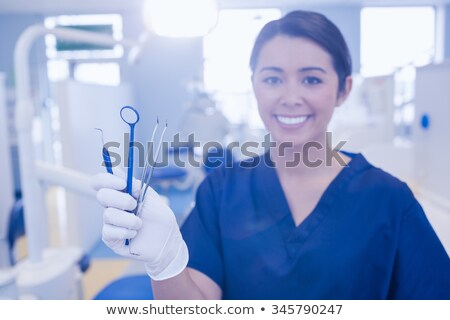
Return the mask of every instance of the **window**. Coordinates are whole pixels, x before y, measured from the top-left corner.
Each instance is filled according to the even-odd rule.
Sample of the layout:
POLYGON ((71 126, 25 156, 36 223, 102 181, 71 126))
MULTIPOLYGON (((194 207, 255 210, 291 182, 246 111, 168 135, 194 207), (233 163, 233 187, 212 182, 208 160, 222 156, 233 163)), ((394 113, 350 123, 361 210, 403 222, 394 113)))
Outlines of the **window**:
POLYGON ((263 127, 257 112, 256 103, 253 97, 250 78, 251 74, 249 66, 250 55, 254 40, 264 24, 281 16, 280 9, 243 9, 241 10, 221 10, 216 28, 204 38, 204 76, 205 90, 212 93, 222 111, 231 123, 238 124, 245 123, 254 128, 259 128, 263 127))
POLYGON ((420 66, 428 64, 432 62, 435 54, 435 11, 433 7, 371 7, 362 9, 361 14, 361 74, 366 77, 393 73, 397 69, 409 64, 420 66))
POLYGON ((74 78, 78 81, 88 83, 98 84, 105 85, 120 85, 120 69, 118 63, 111 62, 109 63, 104 62, 102 63, 79 63, 75 66, 74 73, 74 78))
POLYGON ((393 114, 394 134, 397 141, 410 140, 411 129, 415 116, 414 96, 415 68, 429 64, 435 60, 436 50, 436 31, 435 24, 436 16, 434 7, 382 7, 378 8, 366 8, 361 11, 361 74, 365 77, 393 74, 393 114))
MULTIPOLYGON (((115 61, 123 56, 123 47, 120 45, 109 46, 99 45, 59 39, 52 35, 46 36, 47 70, 48 76, 50 81, 59 81, 72 78, 78 81, 106 85, 116 85, 120 84, 120 65, 115 61)), ((120 15, 112 14, 104 15, 87 15, 65 16, 50 17, 44 20, 45 26, 49 28, 71 28, 86 31, 101 33, 108 35, 119 41, 122 37, 122 20, 120 15)))

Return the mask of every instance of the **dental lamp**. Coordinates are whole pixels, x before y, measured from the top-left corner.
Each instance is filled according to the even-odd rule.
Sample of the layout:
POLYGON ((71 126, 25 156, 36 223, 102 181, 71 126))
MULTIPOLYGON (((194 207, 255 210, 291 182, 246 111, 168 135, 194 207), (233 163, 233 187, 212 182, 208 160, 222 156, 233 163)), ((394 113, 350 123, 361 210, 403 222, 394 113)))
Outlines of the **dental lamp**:
POLYGON ((128 56, 128 62, 133 65, 137 63, 141 55, 142 49, 149 39, 149 33, 153 33, 159 36, 174 38, 179 38, 200 37, 204 36, 216 26, 218 18, 219 7, 216 0, 145 0, 143 4, 142 15, 144 24, 147 30, 140 34, 137 44, 130 49, 128 56))
POLYGON ((216 25, 219 11, 217 0, 145 0, 143 7, 143 16, 146 27, 158 35, 169 37, 200 37, 205 35, 216 25))

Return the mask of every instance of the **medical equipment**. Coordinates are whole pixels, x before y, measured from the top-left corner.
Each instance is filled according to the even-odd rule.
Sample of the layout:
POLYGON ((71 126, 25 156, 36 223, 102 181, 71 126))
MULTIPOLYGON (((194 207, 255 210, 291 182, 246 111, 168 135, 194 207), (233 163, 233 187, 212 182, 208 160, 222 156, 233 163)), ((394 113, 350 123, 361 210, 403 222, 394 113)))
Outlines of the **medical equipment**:
MULTIPOLYGON (((159 125, 159 120, 158 118, 152 134, 143 172, 138 196, 136 209, 132 213, 139 215, 142 208, 142 204, 148 189, 155 165, 160 153, 165 132, 167 128, 167 121, 161 134, 158 145, 156 147, 156 154, 153 158, 153 151, 155 135, 159 125)), ((127 159, 127 177, 126 192, 132 196, 133 171, 134 159, 134 143, 135 145, 134 133, 135 125, 139 122, 140 118, 139 112, 131 106, 123 106, 120 111, 120 116, 125 123, 129 125, 130 129, 130 134, 127 159)), ((103 138, 103 131, 99 128, 94 128, 102 133, 102 141, 103 147, 102 152, 106 168, 108 173, 112 173, 112 167, 109 153, 106 148, 103 138)), ((127 239, 124 245, 129 245, 130 241, 127 239)), ((130 246, 130 253, 133 255, 132 250, 130 246)))
POLYGON ((130 129, 130 135, 128 151, 127 175, 127 185, 126 190, 128 194, 132 195, 132 185, 133 173, 134 151, 134 131, 135 125, 139 122, 140 118, 138 111, 134 108, 130 106, 124 106, 120 111, 120 115, 123 121, 129 125, 130 129))
POLYGON ((153 153, 152 152, 154 137, 156 132, 159 125, 159 121, 157 118, 157 123, 154 128, 147 156, 146 162, 142 176, 140 190, 137 203, 137 216, 139 216, 142 209, 142 203, 145 198, 154 170, 156 162, 159 156, 160 150, 161 152, 162 143, 167 127, 167 121, 164 128, 161 134, 159 142, 156 148, 156 153, 155 157, 152 157, 152 163, 151 168, 149 173, 147 172, 150 165, 150 157, 153 153))
MULTIPOLYGON (((135 126, 139 121, 140 117, 137 110, 130 106, 124 106, 120 111, 120 115, 123 121, 129 125, 130 129, 130 133, 128 153, 127 174, 127 181, 126 192, 130 195, 132 195, 133 170, 134 154, 134 130, 135 126)), ((129 244, 129 240, 127 239, 125 244, 127 245, 129 244)))
MULTIPOLYGON (((161 134, 160 139, 156 148, 156 154, 153 158, 153 148, 155 136, 159 125, 159 120, 158 118, 152 134, 141 181, 138 198, 137 199, 137 207, 136 214, 139 216, 141 205, 148 189, 155 165, 160 153, 166 129, 167 129, 167 121, 161 134)), ((132 195, 133 164, 134 160, 133 152, 134 144, 134 127, 140 118, 138 111, 134 108, 130 106, 125 106, 120 110, 120 115, 124 122, 130 126, 130 138, 128 154, 128 160, 127 185, 126 190, 128 194, 132 195)), ((108 150, 106 148, 103 139, 103 131, 99 128, 94 128, 102 133, 103 156, 107 172, 112 174, 112 166, 108 150)))
POLYGON ((158 195, 153 189, 149 188, 145 198, 146 205, 142 206, 141 218, 123 213, 127 210, 131 210, 135 207, 128 194, 120 191, 127 185, 124 180, 116 176, 105 173, 94 175, 92 182, 93 188, 98 191, 97 198, 100 204, 105 208, 102 240, 112 251, 124 257, 139 260, 145 262, 145 270, 153 280, 163 280, 175 276, 185 269, 188 259, 188 251, 178 226, 174 213, 163 198, 158 195), (132 239, 129 246, 125 245, 125 239, 132 239))
MULTIPOLYGON (((149 147, 148 153, 147 154, 146 161, 141 179, 140 192, 138 199, 138 205, 141 198, 141 192, 143 188, 144 184, 144 181, 147 174, 148 169, 150 162, 150 147, 153 147, 152 143, 149 147)), ((157 121, 152 134, 150 142, 153 143, 157 129, 159 125, 159 118, 157 118, 157 121)))
MULTIPOLYGON (((155 135, 159 125, 159 120, 157 117, 157 122, 154 128, 147 153, 146 161, 141 179, 141 182, 137 202, 135 214, 140 217, 143 206, 143 202, 145 198, 156 163, 162 146, 162 142, 167 128, 167 120, 163 130, 161 134, 159 142, 156 148, 156 154, 153 158, 153 151, 155 135), (147 171, 151 165, 150 172, 147 171)), ((132 245, 129 246, 130 254, 137 256, 141 255, 134 250, 132 245)), ((127 245, 131 244, 130 240, 125 240, 127 245)))
POLYGON ((113 174, 111 159, 108 151, 104 141, 103 134, 103 130, 99 128, 93 128, 101 133, 102 149, 102 155, 104 162, 104 166, 105 166, 108 173, 113 174))

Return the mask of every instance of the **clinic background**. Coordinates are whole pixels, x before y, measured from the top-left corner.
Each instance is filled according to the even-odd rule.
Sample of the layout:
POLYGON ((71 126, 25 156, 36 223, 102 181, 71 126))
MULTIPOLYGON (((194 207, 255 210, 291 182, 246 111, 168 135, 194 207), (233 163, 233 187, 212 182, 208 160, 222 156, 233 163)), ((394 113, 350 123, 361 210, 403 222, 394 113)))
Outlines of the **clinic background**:
MULTIPOLYGON (((369 161, 407 182, 416 194, 446 250, 450 253, 450 170, 448 165, 450 128, 447 123, 450 118, 449 94, 450 72, 450 1, 393 0, 389 1, 287 0, 218 0, 217 21, 207 34, 192 37, 178 36, 176 26, 185 33, 189 24, 177 23, 160 35, 143 14, 144 1, 52 1, 0 0, 0 176, 0 297, 18 299, 107 299, 131 286, 135 292, 149 284, 140 265, 118 258, 101 243, 102 210, 88 184, 89 176, 102 170, 101 137, 93 128, 103 128, 105 141, 122 141, 129 128, 120 120, 119 111, 123 105, 132 105, 140 111, 141 119, 136 128, 136 141, 148 142, 157 118, 168 123, 167 142, 178 132, 185 136, 192 131, 200 142, 219 141, 224 147, 228 142, 262 141, 266 133, 260 121, 252 94, 248 61, 254 38, 263 24, 295 9, 318 11, 324 14, 340 28, 349 46, 353 60, 354 88, 347 102, 337 110, 330 126, 334 142, 347 141, 344 150, 363 153, 369 161), (111 40, 110 44, 92 42, 79 44, 43 34, 31 39, 29 49, 17 44, 25 31, 32 26, 49 29, 64 26, 100 33, 111 40), (31 144, 24 147, 17 129, 27 125, 30 119, 28 137, 31 144), (31 114, 18 113, 18 101, 30 102, 31 114), (24 201, 24 182, 36 193, 24 201), (21 80, 29 83, 29 92, 17 90, 21 80), (17 67, 17 59, 25 59, 28 68, 17 67), (23 162, 20 143, 27 153, 23 162)), ((181 225, 193 205, 195 190, 209 170, 205 167, 178 168, 174 164, 155 172, 154 187, 169 201, 181 225)), ((180 11, 175 5, 166 19, 188 17, 189 11, 180 2, 180 11)), ((202 158, 201 150, 187 149, 171 151, 181 153, 191 152, 202 158)), ((196 21, 207 10, 193 12, 196 21)), ((244 156, 235 150, 233 157, 238 160, 244 156)))

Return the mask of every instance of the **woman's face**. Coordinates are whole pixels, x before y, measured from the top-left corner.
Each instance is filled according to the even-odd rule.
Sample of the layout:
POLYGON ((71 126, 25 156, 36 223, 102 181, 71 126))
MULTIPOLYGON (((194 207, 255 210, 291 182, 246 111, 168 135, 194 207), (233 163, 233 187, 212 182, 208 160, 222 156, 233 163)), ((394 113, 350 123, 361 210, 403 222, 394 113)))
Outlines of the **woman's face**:
POLYGON ((304 38, 279 35, 267 42, 262 48, 252 77, 252 81, 260 115, 266 127, 271 133, 274 140, 278 142, 292 142, 295 147, 301 146, 310 141, 323 141, 326 130, 333 113, 334 108, 342 103, 349 93, 351 86, 351 77, 347 78, 345 91, 338 94, 338 76, 333 66, 332 57, 323 49, 311 40, 304 38))

